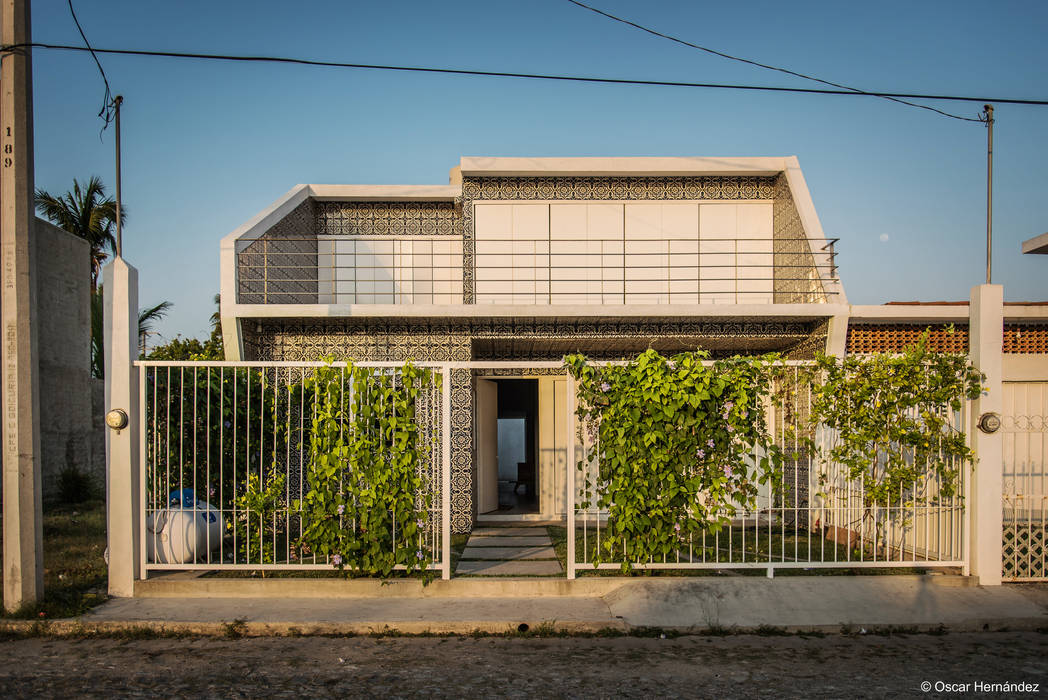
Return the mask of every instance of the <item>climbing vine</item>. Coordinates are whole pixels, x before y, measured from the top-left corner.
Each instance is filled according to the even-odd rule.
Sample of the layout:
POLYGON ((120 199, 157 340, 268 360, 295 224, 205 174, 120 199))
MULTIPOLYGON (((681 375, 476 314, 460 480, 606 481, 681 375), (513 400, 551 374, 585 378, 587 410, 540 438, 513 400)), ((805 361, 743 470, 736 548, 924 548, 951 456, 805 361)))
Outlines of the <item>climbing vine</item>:
POLYGON ((626 364, 594 365, 581 355, 566 356, 565 363, 578 385, 578 417, 592 448, 585 456, 595 468, 585 469, 582 461, 576 466, 584 476, 596 472, 596 478, 583 478, 581 507, 595 506, 608 512, 608 532, 593 562, 621 561, 624 573, 635 565, 672 556, 692 538, 721 530, 738 511, 752 508, 758 492, 757 485, 778 477, 782 456, 768 432, 763 397, 769 392, 769 368, 776 356, 753 358, 737 357, 708 364, 707 352, 689 352, 666 358, 650 349, 626 364))
POLYGON ((285 521, 280 511, 285 510, 286 496, 286 478, 284 474, 274 472, 263 478, 256 474, 248 475, 245 487, 233 500, 233 512, 236 516, 225 524, 236 544, 237 562, 271 564, 275 562, 276 537, 285 530, 285 521))
POLYGON ((777 355, 710 361, 704 352, 683 353, 666 359, 651 349, 624 364, 592 364, 579 354, 564 359, 578 386, 578 416, 586 449, 577 467, 581 477, 579 506, 608 512, 607 533, 593 557, 594 565, 618 560, 626 573, 636 564, 670 559, 698 536, 719 532, 737 513, 755 508, 759 484, 771 484, 766 492, 772 499, 789 497, 782 481, 784 454, 771 435, 767 410, 774 406, 780 443, 792 445, 789 458, 798 469, 815 469, 814 496, 826 499, 833 487, 822 465, 833 463, 849 494, 860 493, 867 517, 879 528, 885 525, 874 513, 878 506, 899 506, 894 517, 906 523, 905 508, 918 498, 934 500, 956 496, 963 468, 974 461, 958 416, 964 401, 979 397, 983 376, 965 356, 930 351, 926 336, 900 354, 837 358, 821 355, 809 366, 786 365, 777 355))
POLYGON ((409 572, 428 569, 433 558, 423 542, 429 529, 431 497, 424 485, 420 464, 426 445, 422 445, 416 414, 420 395, 437 381, 432 372, 409 364, 395 371, 349 366, 344 370, 328 366, 317 370, 306 381, 306 392, 313 397, 313 415, 310 432, 307 470, 308 492, 295 505, 302 517, 302 551, 326 557, 340 571, 388 577, 399 564, 409 572))
POLYGON ((956 422, 964 400, 979 397, 984 377, 964 355, 929 351, 927 331, 917 343, 897 355, 850 356, 843 360, 820 354, 802 382, 811 387, 811 404, 805 433, 813 435, 817 425, 833 432, 827 446, 814 445, 813 451, 824 460, 842 465, 849 480, 861 490, 864 506, 906 505, 908 499, 934 478, 937 496, 948 497, 955 495, 963 466, 973 462, 974 456, 967 444, 963 427, 956 422))

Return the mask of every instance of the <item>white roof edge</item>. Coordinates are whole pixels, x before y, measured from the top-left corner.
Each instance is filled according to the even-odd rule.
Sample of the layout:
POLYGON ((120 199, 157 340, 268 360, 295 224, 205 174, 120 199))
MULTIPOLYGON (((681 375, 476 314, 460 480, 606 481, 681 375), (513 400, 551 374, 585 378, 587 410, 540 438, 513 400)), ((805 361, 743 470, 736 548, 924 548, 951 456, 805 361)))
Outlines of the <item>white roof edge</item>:
POLYGON ((240 357, 241 340, 239 323, 229 323, 235 315, 236 285, 237 274, 236 265, 236 242, 242 238, 249 237, 257 237, 280 221, 310 196, 310 189, 308 185, 298 184, 244 224, 223 238, 220 243, 220 316, 223 321, 223 334, 228 356, 240 357))
POLYGON ((461 195, 461 186, 447 185, 364 185, 314 184, 309 186, 312 196, 319 200, 392 200, 415 201, 450 201, 461 195))
POLYGON ((231 316, 239 318, 314 318, 376 317, 387 318, 485 318, 489 317, 582 318, 609 318, 632 317, 726 318, 749 317, 814 319, 847 314, 847 306, 834 304, 784 304, 646 305, 505 305, 483 304, 436 305, 316 304, 236 304, 231 307, 231 316))
POLYGON ((847 297, 839 275, 836 281, 830 279, 830 267, 832 259, 828 252, 822 249, 828 244, 818 216, 812 198, 796 156, 783 157, 785 163, 784 172, 796 209, 809 244, 812 255, 816 262, 819 275, 827 291, 836 292, 835 298, 839 303, 847 304, 847 297))
POLYGON ((787 159, 782 157, 463 157, 459 160, 462 175, 514 176, 562 175, 599 176, 624 175, 652 176, 719 175, 776 175, 784 170, 787 159))
POLYGON ((969 317, 969 310, 967 305, 852 305, 850 322, 905 322, 966 321, 969 317))
POLYGON ((1048 254, 1048 233, 1044 233, 1040 235, 1029 239, 1022 242, 1021 247, 1022 254, 1048 254))
POLYGON ((298 184, 270 205, 221 240, 221 248, 232 247, 236 241, 252 233, 261 233, 269 229, 310 196, 310 186, 305 184, 298 184))
MULTIPOLYGON (((951 305, 916 304, 912 305, 851 305, 851 321, 856 323, 871 322, 946 322, 967 321, 969 317, 969 307, 967 303, 951 305)), ((1027 306, 1023 305, 1004 305, 1004 318, 1009 321, 1022 320, 1048 320, 1048 305, 1027 306)))

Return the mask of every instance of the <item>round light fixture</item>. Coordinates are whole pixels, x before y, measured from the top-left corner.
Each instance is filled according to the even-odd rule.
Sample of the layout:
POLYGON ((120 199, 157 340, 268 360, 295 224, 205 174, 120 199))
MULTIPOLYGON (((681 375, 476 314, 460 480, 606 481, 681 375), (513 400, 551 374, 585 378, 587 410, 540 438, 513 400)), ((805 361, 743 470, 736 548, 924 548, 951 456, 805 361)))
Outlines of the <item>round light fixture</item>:
POLYGON ((105 420, 107 426, 115 430, 121 430, 127 427, 128 423, 128 417, 125 411, 121 409, 113 409, 106 413, 105 420))
POLYGON ((999 414, 992 412, 987 412, 982 414, 979 418, 977 426, 983 433, 992 434, 998 431, 1001 426, 1001 420, 999 414))

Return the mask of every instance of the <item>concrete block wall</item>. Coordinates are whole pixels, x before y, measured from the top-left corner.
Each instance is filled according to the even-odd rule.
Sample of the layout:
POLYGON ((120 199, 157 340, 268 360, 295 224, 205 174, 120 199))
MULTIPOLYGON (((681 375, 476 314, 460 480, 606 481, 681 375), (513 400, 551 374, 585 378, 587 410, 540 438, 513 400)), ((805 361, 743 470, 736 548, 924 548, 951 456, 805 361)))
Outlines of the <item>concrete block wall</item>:
POLYGON ((105 470, 104 433, 92 399, 94 382, 90 374, 90 248, 88 242, 37 218, 33 240, 34 285, 38 327, 38 364, 40 388, 40 421, 42 488, 44 501, 56 499, 60 472, 69 465, 90 476, 101 493, 105 470))

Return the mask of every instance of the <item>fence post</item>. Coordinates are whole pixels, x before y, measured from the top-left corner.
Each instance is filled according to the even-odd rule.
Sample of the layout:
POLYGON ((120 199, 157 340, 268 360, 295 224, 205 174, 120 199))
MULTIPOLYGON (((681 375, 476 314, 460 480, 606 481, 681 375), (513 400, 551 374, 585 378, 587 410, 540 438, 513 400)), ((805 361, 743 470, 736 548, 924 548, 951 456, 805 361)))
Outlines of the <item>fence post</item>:
POLYGON ((138 355, 138 271, 119 256, 103 268, 104 300, 105 403, 108 428, 106 438, 106 481, 109 596, 128 597, 134 595, 134 583, 140 574, 140 460, 138 435, 140 428, 138 373, 134 363, 138 355), (120 428, 111 427, 110 417, 120 418, 115 411, 122 411, 127 424, 120 428))
POLYGON ((441 497, 442 537, 442 580, 449 580, 451 576, 451 482, 451 432, 452 428, 451 413, 451 372, 450 365, 444 364, 442 368, 442 408, 441 412, 442 428, 442 471, 441 497))
POLYGON ((977 459, 972 477, 970 512, 969 557, 971 572, 981 585, 1000 585, 1002 578, 1002 493, 1003 439, 1000 431, 986 432, 979 428, 980 416, 991 413, 1000 416, 1003 405, 1002 371, 1003 289, 1001 285, 984 284, 972 287, 970 300, 969 357, 977 368, 987 376, 984 382, 986 389, 973 404, 969 429, 972 447, 977 459))
POLYGON ((566 493, 567 518, 566 539, 566 575, 569 580, 576 578, 575 564, 576 560, 576 539, 575 526, 576 506, 575 502, 576 492, 575 482, 576 452, 576 420, 574 400, 576 390, 574 377, 569 373, 566 381, 567 421, 568 425, 567 436, 566 493))

